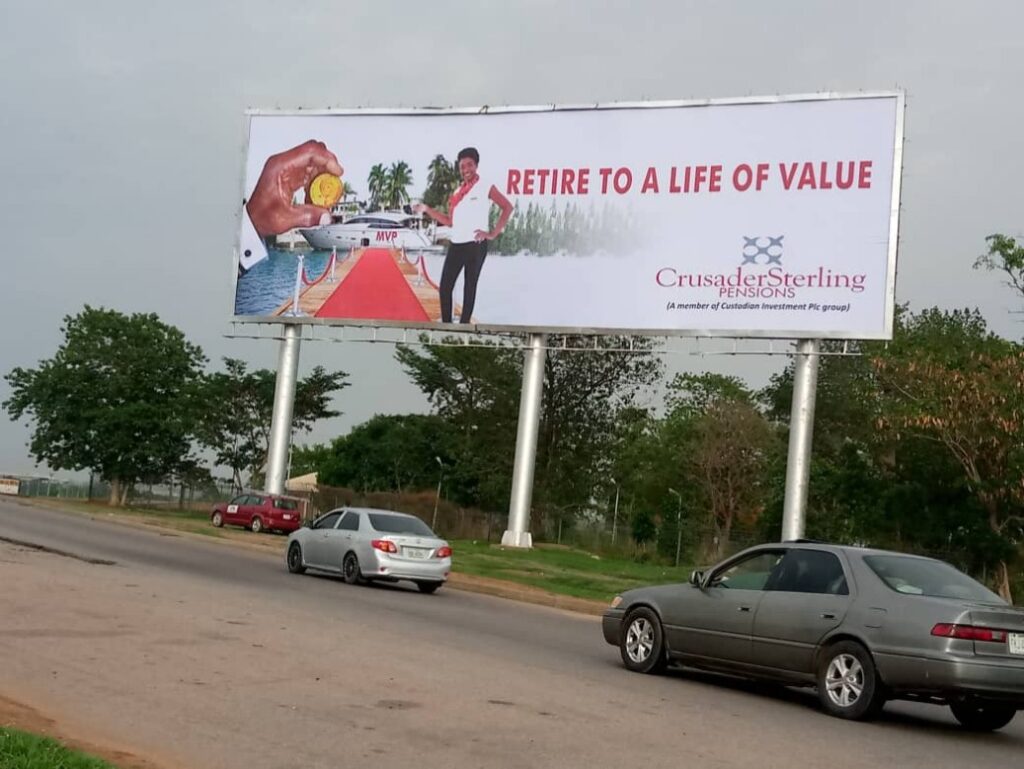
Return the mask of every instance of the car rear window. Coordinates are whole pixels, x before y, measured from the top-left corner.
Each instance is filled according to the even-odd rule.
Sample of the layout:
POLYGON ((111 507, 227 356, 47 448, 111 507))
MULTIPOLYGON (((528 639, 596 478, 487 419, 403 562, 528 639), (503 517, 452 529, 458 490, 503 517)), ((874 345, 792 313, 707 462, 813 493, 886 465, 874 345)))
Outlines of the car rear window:
POLYGON ((435 537, 432 530, 418 518, 413 517, 370 513, 368 517, 373 528, 379 532, 395 534, 406 534, 435 537))
POLYGON ((277 499, 274 503, 274 508, 285 510, 297 510, 298 508, 297 502, 293 500, 281 499, 277 499))
POLYGON ((990 603, 1005 603, 1000 597, 973 579, 946 563, 927 559, 900 556, 879 555, 863 557, 866 564, 890 589, 903 594, 980 601, 990 603))

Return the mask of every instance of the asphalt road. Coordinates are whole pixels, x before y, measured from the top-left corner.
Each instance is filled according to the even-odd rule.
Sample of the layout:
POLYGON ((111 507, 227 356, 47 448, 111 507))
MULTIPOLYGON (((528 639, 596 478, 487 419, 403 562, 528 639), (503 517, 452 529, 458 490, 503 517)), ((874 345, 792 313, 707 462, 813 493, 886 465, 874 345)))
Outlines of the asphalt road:
POLYGON ((592 618, 444 588, 431 597, 402 586, 349 587, 333 577, 289 576, 281 558, 217 542, 148 531, 0 501, 0 537, 46 546, 106 565, 0 545, 0 643, 0 694, 31 699, 106 737, 165 758, 168 763, 199 768, 376 766, 599 767, 634 763, 647 766, 818 767, 1017 765, 1024 754, 1024 715, 997 735, 973 735, 961 731, 944 708, 894 702, 874 724, 848 723, 820 714, 812 692, 782 689, 689 672, 650 677, 627 673, 592 618))

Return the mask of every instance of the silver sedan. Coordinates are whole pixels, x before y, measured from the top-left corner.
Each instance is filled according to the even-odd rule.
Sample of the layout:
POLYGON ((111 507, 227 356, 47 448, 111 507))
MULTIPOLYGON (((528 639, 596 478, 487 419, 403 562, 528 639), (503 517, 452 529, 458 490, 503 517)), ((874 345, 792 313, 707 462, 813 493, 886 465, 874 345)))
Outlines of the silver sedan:
POLYGON ((624 666, 638 672, 655 673, 672 663, 816 688, 824 710, 838 717, 862 720, 878 713, 888 699, 905 699, 948 705, 963 727, 981 732, 1005 727, 1024 706, 1024 609, 1012 607, 986 588, 945 562, 897 553, 800 541, 753 547, 704 572, 693 572, 690 583, 641 588, 618 595, 602 618, 605 641, 619 647, 624 666))
POLYGON ((397 512, 368 508, 342 508, 329 512, 289 536, 286 559, 289 572, 302 573, 309 568, 341 574, 348 584, 357 584, 372 580, 389 581, 408 580, 414 582, 422 593, 433 593, 446 581, 451 570, 452 548, 417 517, 397 512))

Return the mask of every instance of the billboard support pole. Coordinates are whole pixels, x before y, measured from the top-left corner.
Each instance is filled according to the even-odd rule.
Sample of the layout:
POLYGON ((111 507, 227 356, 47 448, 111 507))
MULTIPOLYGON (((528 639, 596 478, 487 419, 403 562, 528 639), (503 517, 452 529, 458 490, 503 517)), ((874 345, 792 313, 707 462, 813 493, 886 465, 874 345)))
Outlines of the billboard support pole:
POLYGON ((287 473, 292 427, 293 412, 298 371, 301 330, 297 324, 285 324, 280 348, 273 407, 265 487, 265 493, 280 495, 284 493, 287 473))
POLYGON ((502 537, 502 546, 532 548, 532 537, 529 528, 537 444, 543 392, 544 370, 546 353, 545 346, 546 337, 542 334, 530 334, 524 360, 524 371, 519 414, 508 527, 502 537))
POLYGON ((807 504, 819 359, 819 340, 800 340, 797 344, 791 412, 782 533, 782 540, 787 541, 802 538, 805 533, 807 504))

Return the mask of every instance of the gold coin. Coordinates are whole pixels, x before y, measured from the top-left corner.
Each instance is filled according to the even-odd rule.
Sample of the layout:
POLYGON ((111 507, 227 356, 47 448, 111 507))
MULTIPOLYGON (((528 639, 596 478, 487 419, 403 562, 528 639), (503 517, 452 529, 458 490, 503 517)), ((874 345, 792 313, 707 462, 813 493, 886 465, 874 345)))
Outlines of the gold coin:
POLYGON ((342 184, 340 178, 331 174, 323 173, 314 178, 310 184, 309 193, 311 202, 315 205, 326 208, 332 207, 342 198, 342 184))

